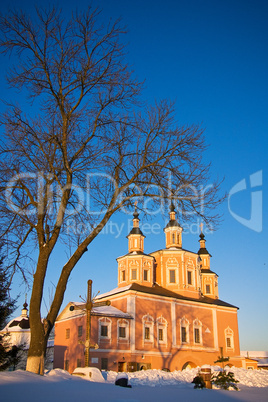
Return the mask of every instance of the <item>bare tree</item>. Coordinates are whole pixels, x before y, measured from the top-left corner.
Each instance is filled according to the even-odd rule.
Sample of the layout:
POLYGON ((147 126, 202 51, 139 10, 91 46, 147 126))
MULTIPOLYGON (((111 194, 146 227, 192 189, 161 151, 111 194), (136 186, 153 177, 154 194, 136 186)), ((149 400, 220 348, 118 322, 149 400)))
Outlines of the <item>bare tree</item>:
POLYGON ((60 11, 54 8, 46 11, 36 9, 36 17, 32 19, 19 10, 0 17, 2 52, 16 54, 16 66, 7 73, 9 86, 21 89, 29 95, 28 104, 9 103, 1 119, 4 135, 0 150, 1 155, 0 170, 3 182, 0 195, 1 227, 1 238, 9 244, 9 259, 15 271, 20 270, 23 275, 32 248, 37 250, 30 305, 31 340, 26 370, 42 374, 47 340, 61 306, 68 279, 73 269, 89 245, 113 215, 123 207, 129 208, 137 197, 142 201, 146 197, 150 197, 150 208, 173 196, 183 218, 197 212, 208 223, 214 222, 217 217, 212 211, 219 201, 218 184, 205 188, 208 181, 209 166, 201 161, 204 147, 203 130, 199 126, 179 127, 175 121, 173 105, 167 101, 161 101, 150 107, 141 104, 142 85, 134 79, 129 67, 124 62, 124 52, 119 40, 124 32, 119 21, 100 27, 99 11, 90 9, 86 13, 73 15, 69 22, 64 20, 60 11), (59 241, 67 238, 75 240, 76 245, 68 261, 61 267, 55 293, 46 318, 42 320, 40 311, 45 280, 50 259, 59 241), (76 226, 86 225, 87 230, 70 232, 65 228, 71 218, 76 226), (203 189, 197 192, 202 183, 203 189))

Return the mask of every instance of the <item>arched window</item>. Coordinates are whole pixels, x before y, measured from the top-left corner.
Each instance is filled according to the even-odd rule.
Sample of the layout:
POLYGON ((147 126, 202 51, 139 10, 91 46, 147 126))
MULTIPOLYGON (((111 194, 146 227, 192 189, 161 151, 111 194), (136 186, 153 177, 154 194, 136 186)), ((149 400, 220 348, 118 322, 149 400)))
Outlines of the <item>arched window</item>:
POLYGON ((118 341, 128 341, 129 339, 129 323, 128 321, 123 319, 119 319, 117 322, 117 331, 118 337, 117 335, 118 341))
POLYGON ((193 323, 193 334, 194 344, 199 345, 203 344, 202 343, 202 324, 197 318, 193 323))
POLYGON ((167 344, 167 320, 161 316, 156 320, 157 328, 157 340, 158 344, 167 344))
POLYGON ((154 339, 154 321, 153 317, 148 314, 142 317, 143 324, 143 341, 144 343, 149 342, 153 343, 154 339))
POLYGON ((233 330, 229 327, 225 329, 225 339, 226 349, 230 350, 233 349, 234 349, 234 334, 233 330))
POLYGON ((181 342, 182 344, 186 344, 189 343, 189 325, 190 325, 188 320, 184 317, 180 320, 180 330, 181 342))

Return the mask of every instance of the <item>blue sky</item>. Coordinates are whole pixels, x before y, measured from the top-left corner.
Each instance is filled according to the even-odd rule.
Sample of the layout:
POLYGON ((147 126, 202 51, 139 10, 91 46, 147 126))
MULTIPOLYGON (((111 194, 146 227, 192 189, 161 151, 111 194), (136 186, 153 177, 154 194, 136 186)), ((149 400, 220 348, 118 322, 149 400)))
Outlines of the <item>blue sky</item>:
MULTIPOLYGON (((204 158, 212 163, 212 177, 225 178, 221 191, 229 194, 236 184, 244 180, 240 187, 245 189, 233 193, 228 208, 228 199, 218 210, 224 217, 217 231, 207 235, 207 247, 212 256, 211 267, 219 276, 219 290, 220 298, 239 307, 240 346, 242 350, 268 350, 267 336, 268 330, 267 312, 268 308, 267 209, 268 93, 268 1, 228 0, 220 1, 142 0, 97 0, 92 3, 103 9, 102 17, 104 21, 120 17, 129 30, 125 37, 128 53, 126 57, 140 80, 145 80, 144 97, 149 103, 161 98, 169 98, 176 101, 176 117, 180 124, 200 123, 205 129, 206 142, 210 145, 204 158)), ((117 257, 127 252, 128 216, 121 214, 112 218, 112 223, 123 226, 121 236, 109 233, 102 234, 93 242, 72 274, 64 303, 86 294, 86 282, 90 277, 93 281, 93 290, 104 292, 117 286, 117 257)), ((155 234, 147 234, 144 251, 149 252, 164 247, 164 217, 156 215, 155 220, 155 234)), ((183 247, 195 251, 199 250, 197 226, 192 226, 192 234, 184 233, 183 247)), ((18 6, 31 12, 34 4, 44 4, 39 1, 14 1, 1 3, 0 10, 5 11, 8 5, 18 6)), ((6 58, 1 57, 0 72, 1 98, 7 96, 3 76, 8 65, 6 58)), ((56 271, 53 266, 46 285, 45 300, 49 303, 49 293, 56 280, 56 271)), ((73 1, 66 0, 52 3, 61 5, 66 13, 74 8, 73 1)), ((14 295, 20 290, 22 303, 25 290, 18 277, 13 288, 14 295)), ((60 264, 65 255, 59 252, 52 265, 60 264)), ((79 9, 86 7, 88 3, 80 0, 79 9)))

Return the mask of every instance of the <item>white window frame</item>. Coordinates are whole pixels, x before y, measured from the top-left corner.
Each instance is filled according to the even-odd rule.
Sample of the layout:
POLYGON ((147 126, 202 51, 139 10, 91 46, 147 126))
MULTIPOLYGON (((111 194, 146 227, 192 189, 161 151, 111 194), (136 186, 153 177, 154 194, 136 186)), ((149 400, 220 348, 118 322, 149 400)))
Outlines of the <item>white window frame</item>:
POLYGON ((185 345, 189 344, 190 340, 189 334, 189 330, 190 324, 188 320, 184 317, 180 320, 180 336, 181 344, 185 345), (186 341, 182 341, 182 327, 185 327, 186 329, 186 341))
POLYGON ((203 344, 202 329, 202 324, 200 320, 199 319, 195 319, 193 323, 193 341, 194 345, 201 345, 203 344), (195 329, 199 329, 199 336, 200 342, 195 342, 195 329))
POLYGON ((99 329, 98 333, 99 335, 98 337, 99 341, 102 340, 107 340, 111 341, 111 332, 112 320, 106 317, 101 317, 103 318, 99 318, 99 329), (101 327, 102 325, 106 325, 108 327, 107 330, 107 336, 101 336, 101 327))
POLYGON ((139 281, 140 279, 141 272, 140 271, 140 265, 138 260, 131 260, 128 265, 129 269, 130 281, 133 282, 139 281), (135 270, 136 270, 136 279, 132 279, 132 271, 135 270))
POLYGON ((128 341, 129 339, 129 322, 127 320, 123 319, 119 319, 117 322, 117 337, 118 341, 128 341), (124 337, 120 337, 119 334, 119 327, 123 327, 125 328, 125 332, 126 336, 124 337))
POLYGON ((167 330, 168 324, 166 319, 162 316, 161 316, 156 319, 157 328, 157 343, 160 344, 167 344, 167 330), (159 337, 159 329, 162 329, 163 331, 163 340, 160 340, 159 337))
POLYGON ((179 283, 179 263, 177 259, 172 257, 169 257, 166 263, 166 281, 167 285, 178 285, 179 283), (170 270, 174 270, 175 272, 175 282, 170 282, 170 270))
POLYGON ((234 348, 234 331, 228 326, 225 330, 224 332, 225 336, 225 344, 226 350, 233 350, 234 348), (227 338, 231 338, 230 339, 231 346, 229 348, 227 345, 227 338))
POLYGON ((154 321, 153 317, 149 314, 147 314, 142 317, 143 329, 143 343, 154 343, 154 321), (150 335, 149 339, 145 339, 145 327, 148 327, 150 332, 149 336, 150 335))
POLYGON ((187 269, 187 286, 193 286, 194 284, 194 279, 193 270, 189 269, 187 269), (189 283, 188 277, 189 273, 191 277, 191 283, 189 283))

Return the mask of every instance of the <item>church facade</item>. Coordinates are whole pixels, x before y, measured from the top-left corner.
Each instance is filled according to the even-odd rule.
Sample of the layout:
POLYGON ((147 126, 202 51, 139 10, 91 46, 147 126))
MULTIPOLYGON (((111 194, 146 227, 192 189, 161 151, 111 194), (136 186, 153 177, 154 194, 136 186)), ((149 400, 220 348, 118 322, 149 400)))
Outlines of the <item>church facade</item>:
MULTIPOLYGON (((170 211, 170 219, 164 230, 165 236, 165 248, 148 254, 144 252, 144 236, 139 226, 139 217, 136 209, 133 216, 133 227, 128 236, 128 253, 118 258, 118 288, 96 297, 98 302, 110 301, 110 305, 94 307, 91 312, 91 322, 90 343, 98 345, 96 349, 90 349, 89 365, 100 369, 118 371, 134 371, 142 369, 163 369, 171 371, 208 364, 213 365, 220 355, 231 358, 227 364, 246 368, 247 361, 240 357, 239 336, 237 317, 237 307, 219 299, 218 286, 218 276, 210 267, 210 255, 206 248, 205 237, 201 230, 199 243, 200 247, 198 253, 182 249, 182 229, 176 219, 176 215, 173 205, 170 211)), ((71 372, 76 368, 85 364, 86 317, 84 305, 70 302, 58 317, 55 326, 54 355, 54 367, 63 368, 71 372)))

